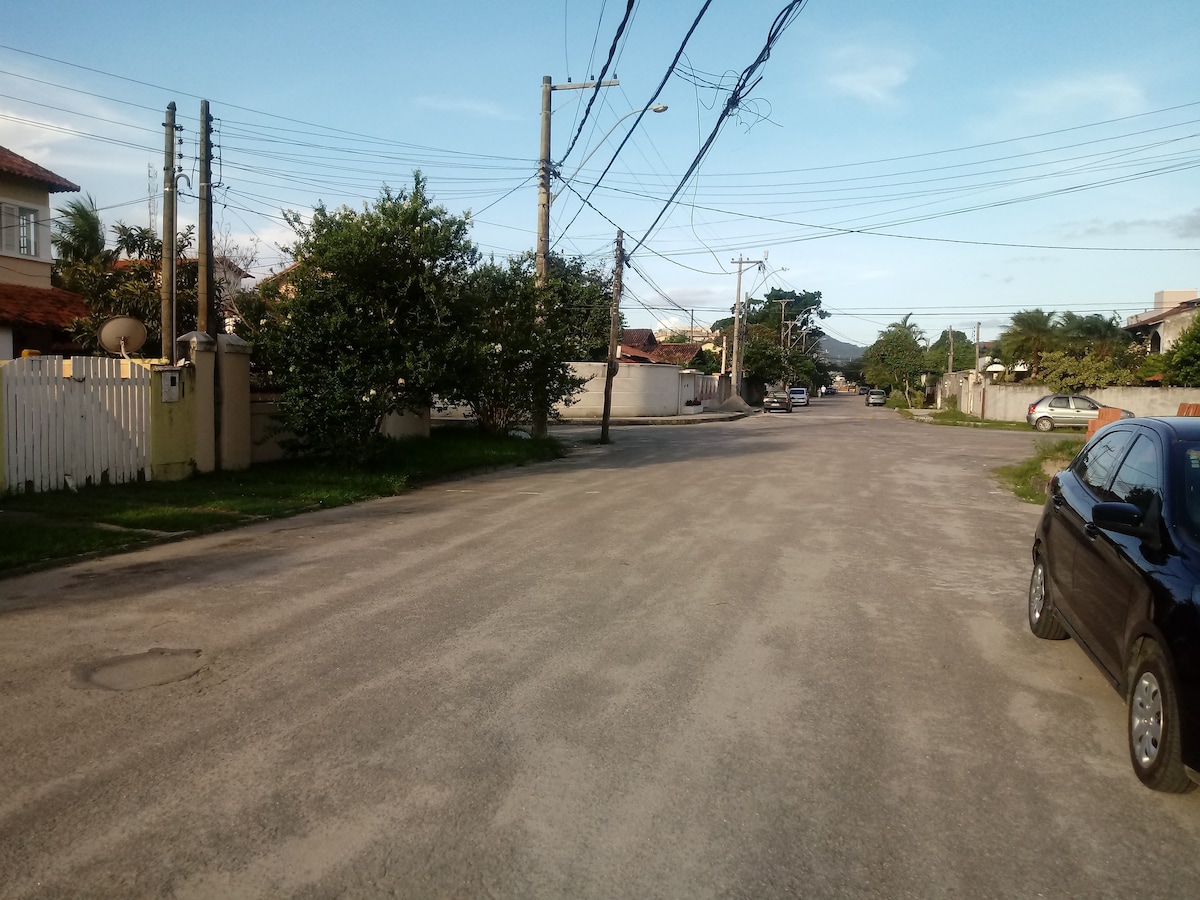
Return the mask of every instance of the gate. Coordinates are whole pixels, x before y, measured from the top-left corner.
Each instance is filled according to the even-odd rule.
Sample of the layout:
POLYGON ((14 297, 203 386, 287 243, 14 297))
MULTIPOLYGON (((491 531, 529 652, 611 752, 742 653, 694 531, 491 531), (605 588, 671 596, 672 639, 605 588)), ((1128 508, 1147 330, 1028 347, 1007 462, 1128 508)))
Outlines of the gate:
POLYGON ((123 359, 78 357, 70 360, 47 356, 12 360, 3 365, 0 416, 4 428, 5 482, 12 492, 56 490, 74 485, 126 482, 150 477, 149 450, 151 370, 123 359))

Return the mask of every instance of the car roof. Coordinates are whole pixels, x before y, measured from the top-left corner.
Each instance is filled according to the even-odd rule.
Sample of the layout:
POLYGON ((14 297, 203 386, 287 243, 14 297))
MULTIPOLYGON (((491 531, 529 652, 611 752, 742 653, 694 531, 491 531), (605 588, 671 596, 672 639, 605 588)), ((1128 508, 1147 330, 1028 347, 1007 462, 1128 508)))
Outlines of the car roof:
POLYGON ((1116 421, 1112 425, 1137 425, 1151 429, 1168 440, 1200 440, 1200 417, 1188 416, 1165 416, 1161 417, 1136 417, 1116 421))

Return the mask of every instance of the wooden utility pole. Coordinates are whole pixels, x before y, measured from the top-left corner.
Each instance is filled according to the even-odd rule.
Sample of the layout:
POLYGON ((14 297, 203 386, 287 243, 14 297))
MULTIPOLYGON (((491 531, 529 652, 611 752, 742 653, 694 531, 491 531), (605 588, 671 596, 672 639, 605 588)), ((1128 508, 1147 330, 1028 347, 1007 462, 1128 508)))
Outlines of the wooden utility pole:
POLYGON ((197 330, 213 337, 221 330, 218 326, 213 279, 214 273, 212 219, 212 198, 211 191, 212 169, 211 128, 212 117, 209 112, 209 102, 202 99, 200 109, 200 163, 198 241, 197 330))
POLYGON ((618 229, 616 240, 616 254, 612 300, 610 310, 610 330, 601 429, 600 444, 610 444, 609 432, 612 400, 613 381, 619 369, 619 363, 617 358, 620 324, 620 300, 622 289, 622 278, 624 262, 623 245, 623 231, 618 229))
POLYGON ((167 107, 165 120, 163 179, 164 197, 161 271, 160 286, 161 356, 169 363, 175 360, 175 321, 174 317, 176 252, 175 247, 176 221, 175 122, 176 105, 172 100, 167 107))

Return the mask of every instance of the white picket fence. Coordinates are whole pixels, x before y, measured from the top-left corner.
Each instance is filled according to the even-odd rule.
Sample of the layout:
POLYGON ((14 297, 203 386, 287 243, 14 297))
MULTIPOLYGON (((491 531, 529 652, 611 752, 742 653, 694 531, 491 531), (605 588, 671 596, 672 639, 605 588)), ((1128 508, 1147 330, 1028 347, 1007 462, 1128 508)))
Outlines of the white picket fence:
POLYGON ((73 485, 129 482, 141 478, 150 479, 150 396, 151 374, 149 369, 121 359, 79 357, 69 360, 44 355, 5 362, 2 373, 5 482, 11 492, 58 490, 73 485))

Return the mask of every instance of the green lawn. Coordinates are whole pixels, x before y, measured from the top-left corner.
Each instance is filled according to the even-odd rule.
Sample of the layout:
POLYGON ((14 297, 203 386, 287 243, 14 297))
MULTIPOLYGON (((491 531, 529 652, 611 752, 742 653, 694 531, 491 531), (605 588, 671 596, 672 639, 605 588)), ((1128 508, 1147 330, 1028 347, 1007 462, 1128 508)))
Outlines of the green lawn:
POLYGON ((282 517, 317 508, 331 508, 378 497, 393 496, 422 483, 470 471, 555 459, 565 454, 563 446, 553 439, 491 438, 467 429, 438 429, 429 437, 392 442, 384 455, 363 469, 309 459, 263 464, 242 472, 218 472, 182 481, 87 487, 75 492, 11 494, 0 497, 0 574, 92 553, 114 552, 168 539, 179 534, 217 530, 260 519, 282 517))

